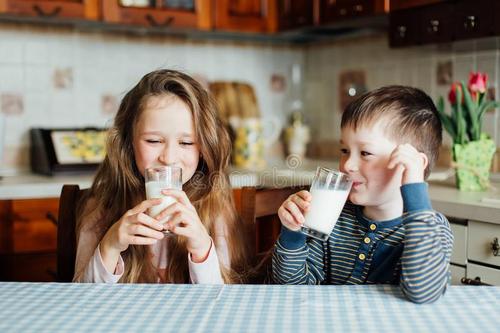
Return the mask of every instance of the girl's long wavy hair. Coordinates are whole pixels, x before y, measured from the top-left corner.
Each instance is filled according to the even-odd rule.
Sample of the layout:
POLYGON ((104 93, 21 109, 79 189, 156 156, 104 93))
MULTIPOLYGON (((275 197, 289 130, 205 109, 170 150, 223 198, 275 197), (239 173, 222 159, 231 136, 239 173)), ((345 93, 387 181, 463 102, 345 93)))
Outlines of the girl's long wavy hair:
MULTIPOLYGON (((231 264, 231 268, 226 268, 221 264, 222 275, 225 283, 241 283, 246 269, 246 246, 237 224, 238 218, 235 209, 227 171, 231 149, 231 143, 227 130, 219 118, 216 105, 210 94, 195 80, 188 75, 178 71, 163 69, 146 74, 135 87, 128 92, 122 100, 107 140, 107 154, 98 170, 93 184, 87 195, 87 199, 92 198, 101 217, 101 223, 96 231, 101 239, 110 226, 119 220, 124 213, 145 199, 144 179, 136 165, 133 147, 133 139, 135 127, 147 101, 151 96, 174 95, 183 101, 192 112, 196 138, 201 154, 195 175, 182 186, 184 190, 196 209, 202 222, 215 242, 215 221, 222 217, 226 223, 226 238, 231 264)), ((165 276, 159 276, 151 260, 152 254, 148 246, 131 245, 122 253, 125 263, 125 271, 120 281, 128 283, 137 282, 157 282, 159 278, 163 281, 175 283, 189 283, 186 241, 185 237, 177 236, 169 239, 168 248, 169 256, 165 276)), ((86 200, 82 200, 81 213, 86 200)))

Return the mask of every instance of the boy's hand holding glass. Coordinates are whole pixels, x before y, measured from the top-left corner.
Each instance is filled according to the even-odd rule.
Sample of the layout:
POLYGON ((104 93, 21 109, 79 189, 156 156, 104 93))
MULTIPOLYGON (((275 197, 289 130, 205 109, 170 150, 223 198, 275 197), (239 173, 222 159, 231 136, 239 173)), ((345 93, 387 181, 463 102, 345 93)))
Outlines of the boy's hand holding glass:
POLYGON ((294 231, 299 231, 305 221, 305 214, 309 209, 312 197, 309 191, 304 190, 291 195, 285 200, 278 210, 278 215, 283 225, 288 229, 294 231))
POLYGON ((426 155, 418 151, 410 144, 401 144, 396 147, 391 154, 388 165, 389 170, 396 168, 396 175, 401 175, 401 185, 413 183, 419 183, 424 181, 425 169, 428 163, 428 159, 426 155))

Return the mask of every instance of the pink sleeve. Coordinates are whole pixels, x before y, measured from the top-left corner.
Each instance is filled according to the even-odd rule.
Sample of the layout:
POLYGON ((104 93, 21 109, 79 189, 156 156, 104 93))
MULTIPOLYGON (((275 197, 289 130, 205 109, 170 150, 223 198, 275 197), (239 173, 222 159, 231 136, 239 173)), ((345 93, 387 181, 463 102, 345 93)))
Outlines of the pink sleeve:
POLYGON ((108 271, 104 265, 100 252, 100 247, 98 245, 89 261, 87 265, 80 276, 79 281, 74 282, 82 282, 105 283, 117 283, 122 276, 124 271, 124 263, 122 258, 120 255, 118 263, 116 267, 115 272, 112 273, 108 271))
POLYGON ((196 284, 224 284, 220 270, 219 261, 216 250, 215 249, 214 242, 212 241, 208 256, 205 261, 200 263, 196 263, 191 260, 191 256, 192 255, 188 254, 188 264, 191 283, 196 284))

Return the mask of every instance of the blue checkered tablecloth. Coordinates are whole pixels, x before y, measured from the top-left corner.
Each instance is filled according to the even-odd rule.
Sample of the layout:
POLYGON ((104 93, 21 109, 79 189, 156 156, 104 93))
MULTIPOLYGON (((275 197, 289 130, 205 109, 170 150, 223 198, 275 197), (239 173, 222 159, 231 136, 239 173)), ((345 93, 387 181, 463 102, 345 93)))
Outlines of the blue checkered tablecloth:
POLYGON ((77 284, 0 282, 0 332, 225 332, 417 332, 500 332, 500 287, 474 286, 450 286, 444 296, 434 304, 420 305, 414 304, 404 299, 398 287, 384 285, 341 286, 214 285, 77 284))

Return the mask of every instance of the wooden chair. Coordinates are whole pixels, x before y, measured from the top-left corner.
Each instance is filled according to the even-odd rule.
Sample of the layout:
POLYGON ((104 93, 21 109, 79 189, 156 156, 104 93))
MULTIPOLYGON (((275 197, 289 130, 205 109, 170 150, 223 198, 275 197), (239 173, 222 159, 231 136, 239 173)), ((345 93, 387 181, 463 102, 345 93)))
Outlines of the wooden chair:
POLYGON ((64 185, 62 189, 59 204, 59 211, 57 225, 57 282, 71 282, 74 275, 76 252, 76 209, 80 199, 86 190, 80 190, 79 185, 64 185))
POLYGON ((255 268, 255 277, 251 277, 251 283, 259 283, 270 282, 271 257, 271 253, 273 246, 279 235, 281 228, 281 224, 277 213, 280 206, 290 195, 303 189, 305 187, 269 188, 244 187, 233 191, 236 208, 239 213, 244 226, 245 238, 249 244, 251 257, 249 259, 250 264, 255 268))

